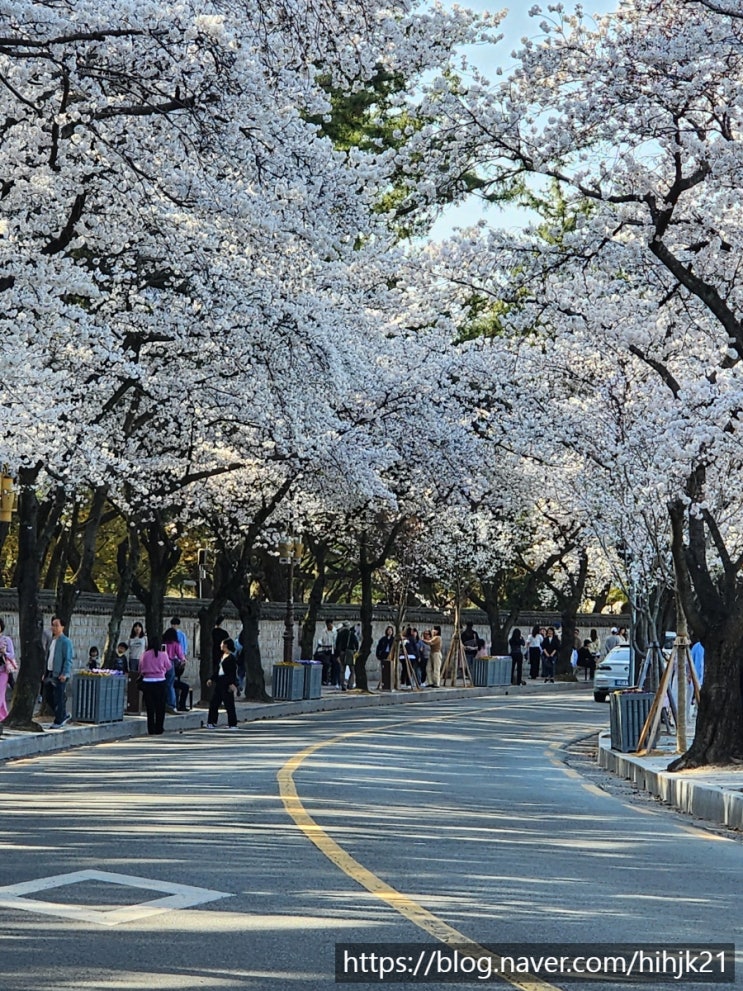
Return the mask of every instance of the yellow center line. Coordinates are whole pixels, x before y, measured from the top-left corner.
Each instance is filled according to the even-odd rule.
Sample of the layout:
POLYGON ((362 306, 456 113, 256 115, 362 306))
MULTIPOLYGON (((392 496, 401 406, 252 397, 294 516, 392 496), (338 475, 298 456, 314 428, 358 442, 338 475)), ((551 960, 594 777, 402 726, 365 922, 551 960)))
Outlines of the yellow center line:
MULTIPOLYGON (((287 812, 297 826, 322 854, 353 880, 415 925, 447 946, 460 948, 482 957, 490 957, 499 971, 502 959, 436 916, 409 896, 394 888, 359 862, 338 844, 307 812, 298 794, 293 775, 306 760, 321 749, 363 734, 382 732, 402 726, 416 723, 461 717, 464 713, 404 720, 389 724, 345 732, 311 745, 294 755, 277 773, 280 795, 287 812)), ((522 991, 559 991, 556 987, 528 974, 519 979, 499 974, 503 981, 522 991)))

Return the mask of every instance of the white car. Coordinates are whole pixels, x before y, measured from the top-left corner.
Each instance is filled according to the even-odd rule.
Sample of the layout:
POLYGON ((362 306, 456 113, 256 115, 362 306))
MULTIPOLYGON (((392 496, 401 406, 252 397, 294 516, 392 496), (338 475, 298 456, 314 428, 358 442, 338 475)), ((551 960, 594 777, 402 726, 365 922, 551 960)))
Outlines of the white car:
POLYGON ((629 687, 631 676, 631 658, 629 645, 622 645, 612 648, 602 662, 598 665, 594 679, 594 701, 599 702, 604 702, 611 691, 629 687))

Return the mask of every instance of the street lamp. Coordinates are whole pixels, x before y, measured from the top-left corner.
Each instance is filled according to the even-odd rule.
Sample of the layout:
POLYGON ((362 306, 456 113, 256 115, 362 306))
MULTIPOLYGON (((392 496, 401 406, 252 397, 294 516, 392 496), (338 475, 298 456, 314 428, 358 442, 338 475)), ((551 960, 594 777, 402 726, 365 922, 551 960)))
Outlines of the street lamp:
POLYGON ((283 663, 291 663, 293 659, 294 629, 294 568, 300 564, 304 549, 300 538, 292 536, 281 541, 279 545, 279 557, 282 564, 288 565, 287 580, 287 591, 285 625, 283 637, 283 663))

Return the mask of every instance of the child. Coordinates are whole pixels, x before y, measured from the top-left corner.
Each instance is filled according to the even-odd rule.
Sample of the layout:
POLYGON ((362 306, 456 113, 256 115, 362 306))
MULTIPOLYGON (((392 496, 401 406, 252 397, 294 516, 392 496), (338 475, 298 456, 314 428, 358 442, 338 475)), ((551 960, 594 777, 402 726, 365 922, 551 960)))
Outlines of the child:
POLYGON ((127 673, 129 668, 127 650, 128 652, 128 644, 124 642, 120 642, 117 646, 116 653, 109 663, 108 661, 105 666, 109 668, 123 673, 127 673))
POLYGON ((99 668, 99 652, 97 646, 91 646, 89 650, 89 654, 88 661, 87 665, 90 670, 95 670, 99 668))

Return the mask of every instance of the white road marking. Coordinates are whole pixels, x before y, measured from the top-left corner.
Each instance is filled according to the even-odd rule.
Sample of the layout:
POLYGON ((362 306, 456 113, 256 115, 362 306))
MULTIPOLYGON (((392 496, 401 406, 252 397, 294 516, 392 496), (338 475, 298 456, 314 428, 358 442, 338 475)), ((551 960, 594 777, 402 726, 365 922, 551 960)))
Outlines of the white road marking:
POLYGON ((231 894, 193 886, 173 883, 130 875, 94 870, 83 870, 0 887, 0 907, 32 912, 82 922, 87 922, 105 926, 114 926, 171 911, 192 907, 232 896, 231 894), (89 907, 23 897, 29 894, 44 892, 85 881, 95 881, 165 893, 166 897, 159 898, 111 910, 99 910, 89 907))

